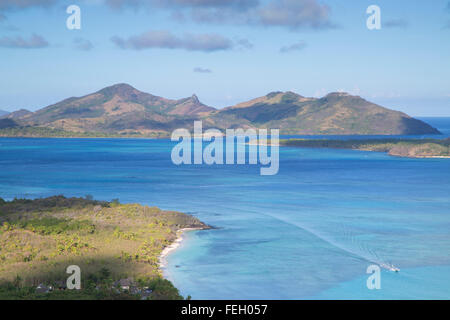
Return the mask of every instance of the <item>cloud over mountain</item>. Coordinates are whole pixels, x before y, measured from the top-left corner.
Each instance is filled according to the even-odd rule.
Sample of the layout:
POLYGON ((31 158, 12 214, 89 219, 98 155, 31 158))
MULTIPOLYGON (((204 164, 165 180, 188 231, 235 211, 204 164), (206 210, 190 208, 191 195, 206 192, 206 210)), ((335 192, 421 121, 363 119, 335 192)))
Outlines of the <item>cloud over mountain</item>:
POLYGON ((293 29, 298 29, 306 27, 316 29, 330 28, 334 26, 330 21, 330 9, 328 6, 321 4, 315 0, 275 0, 259 10, 259 15, 260 23, 267 26, 284 26, 293 29))
POLYGON ((10 10, 23 9, 33 7, 48 7, 55 4, 57 0, 1 0, 0 3, 0 11, 3 10, 10 10))
POLYGON ((179 8, 182 7, 208 7, 212 8, 223 7, 233 7, 237 9, 243 9, 254 6, 258 5, 259 1, 257 0, 106 0, 106 2, 110 7, 117 8, 151 6, 179 8))
POLYGON ((408 22, 406 20, 402 19, 390 19, 392 20, 388 20, 382 24, 384 25, 382 26, 389 28, 405 28, 408 26, 408 22))
POLYGON ((303 50, 307 46, 305 42, 303 41, 301 41, 294 44, 287 46, 283 46, 280 50, 281 53, 286 53, 294 51, 298 51, 303 50))
POLYGON ((81 38, 75 38, 73 42, 76 49, 84 51, 90 51, 94 47, 92 43, 89 40, 81 38))
MULTIPOLYGON (((188 16, 193 21, 198 23, 219 24, 239 24, 252 26, 283 27, 292 30, 307 29, 325 29, 335 27, 330 18, 331 11, 328 6, 321 3, 317 0, 270 0, 266 1, 258 0, 102 0, 95 3, 106 6, 119 11, 129 9, 137 10, 143 8, 154 11, 163 10, 171 12, 172 19, 183 20, 188 16)), ((4 11, 12 11, 36 7, 49 7, 57 4, 57 0, 0 0, 0 14, 4 11)), ((84 0, 83 3, 89 0, 84 0)))
POLYGON ((27 49, 31 49, 44 48, 49 46, 49 44, 43 37, 36 34, 33 34, 28 40, 21 37, 22 36, 12 37, 4 36, 0 38, 0 47, 13 48, 27 49))
POLYGON ((130 49, 139 50, 155 48, 172 49, 182 49, 190 51, 200 51, 209 52, 233 49, 233 42, 229 39, 217 34, 186 34, 182 36, 177 36, 166 30, 153 30, 136 36, 132 36, 126 39, 116 36, 111 39, 117 46, 123 49, 130 49))
POLYGON ((199 23, 222 24, 229 23, 251 25, 256 25, 285 27, 294 30, 305 28, 316 29, 323 29, 335 27, 330 20, 330 8, 316 0, 272 0, 267 3, 256 0, 152 0, 148 1, 140 0, 107 0, 107 4, 111 7, 116 9, 135 8, 135 9, 143 7, 164 9, 176 12, 176 14, 171 16, 179 20, 187 15, 194 21, 199 23))
POLYGON ((194 72, 199 73, 212 73, 212 70, 211 70, 207 68, 197 67, 193 69, 194 72))

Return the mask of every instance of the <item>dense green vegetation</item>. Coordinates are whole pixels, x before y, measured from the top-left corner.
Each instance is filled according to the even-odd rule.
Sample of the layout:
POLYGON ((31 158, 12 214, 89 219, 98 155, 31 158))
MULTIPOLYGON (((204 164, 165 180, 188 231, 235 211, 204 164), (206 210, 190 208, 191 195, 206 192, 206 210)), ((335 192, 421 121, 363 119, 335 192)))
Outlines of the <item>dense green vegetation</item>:
MULTIPOLYGON (((114 282, 112 278, 106 277, 100 272, 96 275, 91 273, 83 286, 82 290, 62 290, 56 289, 49 293, 37 293, 35 286, 22 285, 22 281, 20 277, 11 282, 3 282, 0 286, 0 300, 137 300, 141 299, 140 295, 135 295, 123 290, 114 289, 112 290, 114 282)), ((154 300, 179 300, 183 299, 177 290, 169 280, 158 278, 139 279, 136 283, 140 287, 145 287, 153 291, 149 299, 154 300)))
POLYGON ((350 149, 370 151, 386 152, 393 156, 414 157, 450 157, 450 139, 441 140, 437 139, 378 139, 346 140, 325 140, 318 139, 314 140, 306 139, 288 139, 286 140, 280 140, 280 145, 310 148, 323 148, 346 149, 350 149))
POLYGON ((26 199, 15 199, 7 202, 0 198, 0 299, 181 299, 177 289, 168 281, 163 279, 159 266, 159 257, 163 249, 176 239, 178 230, 188 227, 193 228, 205 228, 206 226, 194 217, 179 212, 163 211, 158 208, 131 204, 121 204, 116 200, 112 202, 96 201, 90 196, 83 198, 67 198, 60 195, 48 198, 32 200, 26 199), (82 290, 56 290, 46 293, 39 293, 35 290, 39 284, 56 288, 67 280, 66 268, 70 265, 78 265, 82 271, 82 290), (119 288, 115 283, 124 279, 131 279, 135 292, 119 288), (138 289, 146 288, 152 293, 143 296, 138 289))

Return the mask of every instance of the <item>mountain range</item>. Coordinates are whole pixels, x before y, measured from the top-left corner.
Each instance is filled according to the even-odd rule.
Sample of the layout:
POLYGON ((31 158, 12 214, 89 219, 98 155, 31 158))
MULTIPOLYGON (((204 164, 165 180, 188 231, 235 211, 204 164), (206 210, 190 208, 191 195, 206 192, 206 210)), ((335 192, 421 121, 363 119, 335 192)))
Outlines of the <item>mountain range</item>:
POLYGON ((21 110, 0 116, 0 129, 16 128, 20 136, 20 128, 45 128, 52 130, 84 134, 94 132, 98 135, 139 135, 144 136, 167 135, 176 128, 192 128, 195 120, 202 120, 204 129, 211 128, 225 129, 230 128, 255 128, 280 129, 281 134, 298 134, 307 135, 318 134, 341 135, 394 135, 439 134, 440 132, 424 122, 397 111, 391 110, 372 103, 360 97, 341 92, 331 93, 321 98, 304 97, 293 92, 273 92, 261 97, 219 110, 201 103, 196 95, 184 99, 174 100, 161 97, 140 91, 127 84, 117 84, 81 97, 72 97, 34 112, 21 110))

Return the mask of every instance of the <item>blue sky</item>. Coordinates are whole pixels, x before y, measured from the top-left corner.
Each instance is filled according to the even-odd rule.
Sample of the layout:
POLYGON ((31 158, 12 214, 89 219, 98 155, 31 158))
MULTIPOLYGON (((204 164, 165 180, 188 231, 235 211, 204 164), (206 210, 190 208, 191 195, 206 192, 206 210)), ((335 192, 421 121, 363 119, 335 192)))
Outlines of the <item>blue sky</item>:
POLYGON ((219 108, 264 95, 272 91, 294 91, 305 96, 322 96, 331 91, 347 91, 387 107, 403 111, 415 116, 450 116, 450 1, 357 0, 353 1, 283 0, 94 0, 87 1, 25 0, 0 0, 0 109, 12 111, 23 107, 33 111, 71 96, 79 96, 93 92, 112 84, 126 82, 143 91, 173 99, 191 96, 194 92, 203 103, 219 108), (366 8, 374 3, 381 8, 382 30, 368 30, 366 26, 366 8), (67 5, 76 4, 81 8, 81 30, 66 29, 67 5))

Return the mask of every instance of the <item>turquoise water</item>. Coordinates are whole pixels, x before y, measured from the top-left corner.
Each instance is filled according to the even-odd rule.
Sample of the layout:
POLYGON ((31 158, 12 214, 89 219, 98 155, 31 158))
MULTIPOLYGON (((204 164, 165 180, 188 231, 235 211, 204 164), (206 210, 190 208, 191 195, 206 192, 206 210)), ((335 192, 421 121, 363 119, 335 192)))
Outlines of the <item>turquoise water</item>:
MULTIPOLYGON (((137 202, 190 213, 218 229, 187 233, 181 247, 169 256, 165 273, 184 294, 197 299, 450 299, 450 159, 408 159, 392 157, 379 153, 343 150, 280 148, 280 170, 277 176, 259 176, 259 166, 174 166, 169 158, 173 143, 167 140, 85 139, 4 139, 0 140, 0 197, 7 199, 18 197, 36 198, 59 194, 70 196, 93 195, 96 199, 110 200, 117 197, 123 202, 137 202), (402 270, 398 273, 382 269, 380 290, 368 290, 366 268, 372 264, 392 264, 402 270)), ((442 123, 449 129, 450 120, 442 123)))
POLYGON ((326 290, 313 297, 313 299, 350 299, 354 300, 363 299, 377 300, 384 299, 416 299, 419 297, 426 300, 449 299, 449 298, 450 268, 447 266, 436 266, 432 267, 421 267, 405 269, 398 273, 383 271, 381 277, 380 290, 368 290, 366 284, 367 276, 359 277, 326 290), (430 278, 430 274, 436 275, 430 278), (423 283, 427 283, 426 287, 423 283))

